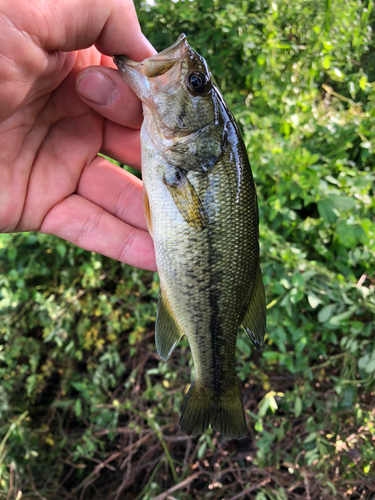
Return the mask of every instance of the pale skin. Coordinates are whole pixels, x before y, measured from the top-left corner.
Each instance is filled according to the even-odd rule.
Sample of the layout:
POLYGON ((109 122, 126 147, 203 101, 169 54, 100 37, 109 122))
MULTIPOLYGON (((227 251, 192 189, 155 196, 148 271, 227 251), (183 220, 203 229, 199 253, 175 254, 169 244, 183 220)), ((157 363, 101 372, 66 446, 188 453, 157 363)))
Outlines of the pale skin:
POLYGON ((154 250, 143 214, 141 181, 99 156, 100 152, 135 168, 140 168, 140 153, 139 132, 142 121, 142 110, 140 102, 124 82, 114 66, 111 55, 124 54, 133 60, 140 61, 156 52, 141 33, 132 0, 0 0, 0 232, 38 231, 58 236, 88 250, 93 251, 144 269, 156 270, 154 250))

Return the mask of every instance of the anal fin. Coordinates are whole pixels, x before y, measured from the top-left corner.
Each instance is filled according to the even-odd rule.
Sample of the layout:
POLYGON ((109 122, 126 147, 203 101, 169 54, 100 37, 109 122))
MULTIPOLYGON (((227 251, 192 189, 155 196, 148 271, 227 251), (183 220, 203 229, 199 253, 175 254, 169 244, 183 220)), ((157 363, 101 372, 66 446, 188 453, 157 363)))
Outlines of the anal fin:
POLYGON ((169 358, 175 348, 183 335, 183 333, 177 323, 164 296, 161 288, 160 287, 157 311, 155 329, 155 340, 157 351, 160 357, 165 361, 169 358))
POLYGON ((252 292, 249 305, 242 322, 243 327, 258 350, 262 347, 266 326, 266 301, 264 287, 260 267, 258 264, 258 267, 252 292))

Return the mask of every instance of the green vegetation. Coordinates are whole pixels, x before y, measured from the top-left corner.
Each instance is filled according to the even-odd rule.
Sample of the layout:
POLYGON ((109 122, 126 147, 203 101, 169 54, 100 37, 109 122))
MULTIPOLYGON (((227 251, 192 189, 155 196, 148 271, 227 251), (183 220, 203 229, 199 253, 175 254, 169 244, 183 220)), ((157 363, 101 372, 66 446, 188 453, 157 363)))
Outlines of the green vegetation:
POLYGON ((192 46, 206 58, 242 129, 259 193, 261 258, 268 305, 268 324, 264 350, 258 355, 243 332, 239 333, 237 363, 250 434, 242 441, 227 440, 211 431, 192 439, 178 433, 178 421, 192 366, 187 341, 183 340, 167 363, 156 355, 153 334, 158 283, 156 274, 140 271, 79 249, 56 238, 38 234, 1 235, 0 244, 0 498, 21 498, 120 500, 180 499, 328 500, 337 498, 369 500, 375 496, 375 273, 375 212, 374 179, 375 118, 374 7, 372 0, 262 0, 225 2, 221 0, 181 1, 157 0, 156 7, 136 2, 142 28, 158 50, 165 48, 185 31, 192 46))

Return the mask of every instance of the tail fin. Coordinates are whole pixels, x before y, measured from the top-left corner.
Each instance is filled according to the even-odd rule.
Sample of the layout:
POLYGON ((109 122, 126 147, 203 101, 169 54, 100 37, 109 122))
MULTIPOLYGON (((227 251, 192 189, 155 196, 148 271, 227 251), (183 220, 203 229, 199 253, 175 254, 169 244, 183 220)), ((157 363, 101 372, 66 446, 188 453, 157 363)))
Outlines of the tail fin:
POLYGON ((217 431, 230 438, 241 439, 246 435, 247 430, 242 400, 240 391, 237 379, 234 379, 234 383, 221 394, 218 394, 212 390, 206 387, 200 381, 193 381, 186 397, 180 421, 180 428, 181 432, 187 435, 195 435, 204 433, 211 423, 212 430, 217 431))

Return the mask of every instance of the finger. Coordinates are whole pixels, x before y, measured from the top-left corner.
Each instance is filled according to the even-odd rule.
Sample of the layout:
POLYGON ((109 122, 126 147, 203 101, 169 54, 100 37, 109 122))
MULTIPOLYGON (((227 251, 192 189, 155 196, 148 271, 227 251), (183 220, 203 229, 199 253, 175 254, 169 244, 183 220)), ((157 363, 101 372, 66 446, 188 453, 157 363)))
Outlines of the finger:
POLYGON ((83 170, 77 190, 77 194, 96 204, 114 216, 130 225, 140 229, 147 230, 147 225, 144 217, 143 206, 143 182, 133 175, 117 166, 102 158, 99 157, 83 170))
POLYGON ((101 61, 100 63, 102 67, 107 67, 109 68, 116 69, 117 71, 117 67, 114 62, 113 57, 114 56, 107 56, 102 54, 101 57, 101 61))
POLYGON ((141 168, 141 156, 140 133, 141 131, 123 127, 112 122, 106 121, 104 127, 104 133, 103 144, 101 150, 102 153, 114 159, 135 169, 140 170, 141 168))
POLYGON ((85 69, 79 73, 76 82, 76 90, 81 99, 100 114, 113 122, 127 127, 139 129, 143 119, 141 102, 125 83, 118 71, 107 67, 94 66, 85 69))
POLYGON ((49 107, 44 109, 37 118, 37 123, 31 133, 27 135, 23 142, 23 148, 13 168, 27 173, 28 180, 26 197, 23 207, 22 216, 17 226, 17 231, 38 230, 46 214, 57 204, 76 191, 80 176, 85 166, 96 158, 97 151, 101 148, 103 136, 102 132, 103 120, 100 116, 93 112, 89 112, 89 108, 76 97, 77 102, 69 103, 68 112, 74 115, 63 117, 64 110, 62 108, 68 99, 69 93, 62 85, 51 98, 49 107), (40 147, 40 135, 44 132, 45 120, 53 113, 57 116, 57 122, 50 127, 40 147), (35 148, 39 148, 35 157, 35 148), (32 166, 29 174, 26 170, 32 166))
MULTIPOLYGON (((3 105, 0 111, 0 119, 4 120, 9 117, 12 111, 55 89, 72 69, 76 61, 77 55, 74 51, 95 45, 107 55, 123 54, 135 60, 142 60, 156 52, 141 32, 132 0, 85 0, 53 3, 53 9, 49 0, 41 0, 37 2, 30 2, 22 0, 15 0, 11 2, 0 2, 0 70, 3 82, 2 87, 3 105)), ((92 47, 91 53, 97 52, 92 47)))
POLYGON ((154 50, 142 33, 140 29, 134 5, 132 0, 95 0, 65 1, 54 3, 52 8, 49 0, 41 0, 34 2, 15 0, 11 2, 1 2, 1 14, 27 39, 31 40, 30 45, 35 44, 47 52, 58 51, 68 52, 89 47, 95 43, 101 52, 108 55, 123 54, 135 60, 141 60, 153 54, 154 50))
MULTIPOLYGON (((106 23, 96 44, 99 51, 106 55, 120 55, 124 54, 135 61, 141 61, 155 54, 156 50, 149 41, 143 34, 140 29, 139 23, 133 2, 132 0, 116 0, 122 8, 123 18, 121 18, 120 12, 115 6, 111 13, 107 23, 106 23), (117 38, 122 35, 122 39, 117 38)), ((101 4, 101 0, 97 0, 98 3, 101 4)), ((92 0, 85 0, 90 2, 92 0)))
POLYGON ((149 233, 125 223, 90 201, 76 194, 73 194, 60 203, 54 206, 46 216, 40 229, 41 233, 53 234, 73 243, 82 248, 102 254, 109 257, 139 268, 155 271, 156 267, 153 243, 149 233))

